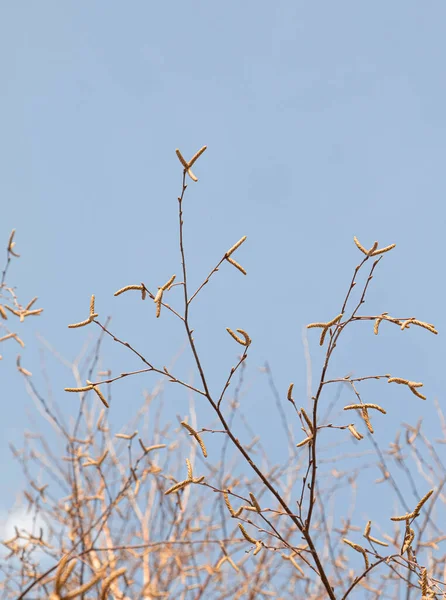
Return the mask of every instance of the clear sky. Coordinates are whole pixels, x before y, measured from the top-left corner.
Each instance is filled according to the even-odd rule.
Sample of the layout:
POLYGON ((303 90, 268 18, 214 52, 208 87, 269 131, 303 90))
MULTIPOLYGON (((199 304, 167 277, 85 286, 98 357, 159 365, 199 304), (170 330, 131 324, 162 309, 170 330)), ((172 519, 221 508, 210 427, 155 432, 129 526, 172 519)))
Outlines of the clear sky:
MULTIPOLYGON (((220 386, 239 351, 224 328, 245 328, 254 340, 248 363, 251 388, 244 398, 244 409, 260 432, 269 435, 274 404, 258 368, 268 359, 283 397, 291 380, 295 382, 296 396, 306 403, 306 372, 301 330, 311 321, 327 320, 337 314, 360 255, 352 240, 355 234, 366 246, 398 244, 379 266, 364 313, 419 317, 445 331, 444 279, 446 80, 444 71, 446 4, 442 1, 346 2, 259 1, 193 2, 40 1, 2 3, 0 26, 0 129, 1 199, 0 238, 4 246, 13 227, 21 257, 14 262, 9 279, 24 301, 37 294, 44 315, 17 327, 27 342, 22 361, 43 388, 37 332, 70 361, 98 329, 69 330, 66 324, 84 318, 91 293, 95 293, 100 319, 112 315, 112 329, 162 365, 167 364, 185 343, 182 329, 166 313, 157 322, 153 305, 112 293, 123 285, 144 281, 152 290, 180 271, 177 237, 177 199, 181 186, 181 168, 174 151, 178 146, 187 158, 205 143, 209 147, 195 167, 200 182, 189 185, 185 207, 186 243, 192 284, 198 284, 228 248, 244 234, 249 237, 236 256, 248 272, 247 278, 227 264, 203 293, 192 313, 196 340, 213 385, 220 386)), ((396 425, 402 418, 413 423, 423 414, 435 438, 440 436, 432 400, 444 401, 444 338, 421 330, 400 331, 389 326, 374 338, 371 325, 362 323, 344 337, 331 375, 387 373, 425 382, 427 403, 382 382, 367 388, 366 400, 386 405, 389 415, 377 435, 384 448, 393 439, 396 425)), ((11 462, 8 441, 19 443, 29 415, 36 412, 14 367, 17 348, 2 346, 0 445, 2 481, 8 481, 0 505, 9 508, 20 489, 18 466, 11 462)), ((111 419, 118 429, 141 400, 141 389, 155 385, 154 377, 117 383, 111 419)), ((68 414, 77 410, 77 399, 61 390, 74 383, 69 371, 49 356, 45 358, 55 401, 68 414)), ((103 363, 118 371, 140 368, 130 355, 110 342, 104 346, 103 363)), ((315 382, 321 359, 317 331, 308 331, 315 382)), ((169 398, 173 415, 187 413, 187 402, 174 390, 169 398)), ((269 437, 270 454, 281 456, 280 438, 269 437)), ((389 487, 386 491, 389 504, 396 500, 389 487)), ((189 377, 189 363, 185 360, 182 373, 189 377)))

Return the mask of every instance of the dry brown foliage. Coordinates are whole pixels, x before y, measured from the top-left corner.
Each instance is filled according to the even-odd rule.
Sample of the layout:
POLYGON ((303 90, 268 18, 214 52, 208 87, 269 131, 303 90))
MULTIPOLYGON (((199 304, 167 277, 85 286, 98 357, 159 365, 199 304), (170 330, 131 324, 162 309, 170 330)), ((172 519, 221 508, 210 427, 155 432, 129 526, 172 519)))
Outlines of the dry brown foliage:
MULTIPOLYGON (((293 385, 279 394, 268 364, 264 369, 288 442, 288 455, 280 466, 269 463, 267 448, 275 440, 260 440, 251 430, 240 400, 249 349, 254 342, 246 330, 226 328, 240 354, 220 391, 211 389, 194 336, 188 309, 225 262, 246 275, 246 269, 232 257, 247 239, 245 235, 226 251, 195 291, 190 289, 184 246, 184 204, 188 178, 198 181, 191 168, 207 147, 201 148, 189 162, 176 150, 182 169, 182 183, 178 206, 181 277, 171 276, 154 291, 144 283, 116 282, 122 286, 114 295, 139 292, 142 301, 150 297, 149 309, 157 319, 169 313, 183 326, 199 380, 193 385, 175 374, 175 366, 165 367, 113 333, 108 320, 101 322, 93 295, 85 318, 69 327, 99 327, 100 335, 83 377, 76 363, 72 368, 75 385, 64 389, 79 396, 79 413, 68 424, 28 379, 29 390, 53 426, 62 454, 40 434, 26 434, 24 449, 12 449, 29 482, 23 495, 35 522, 32 532, 17 528, 14 537, 3 542, 9 554, 3 566, 2 598, 91 598, 127 600, 141 598, 223 599, 228 598, 305 598, 309 600, 359 598, 399 598, 403 589, 406 598, 443 598, 446 564, 440 545, 446 538, 436 507, 445 503, 446 468, 437 449, 444 439, 434 442, 424 430, 422 418, 415 426, 404 424, 388 450, 380 447, 373 433, 388 413, 383 405, 364 400, 372 384, 397 383, 421 400, 423 383, 387 373, 327 378, 331 360, 345 329, 361 321, 372 322, 375 336, 386 326, 398 326, 405 336, 415 326, 437 335, 434 325, 411 317, 397 317, 387 314, 363 315, 361 311, 378 264, 395 245, 364 247, 355 236, 354 241, 362 256, 339 307, 325 320, 309 324, 308 329, 321 329, 319 343, 326 354, 310 406, 300 408, 293 398, 293 385), (112 434, 108 418, 113 383, 125 378, 150 372, 162 377, 136 414, 117 434, 112 434), (382 487, 391 508, 396 500, 404 513, 383 515, 381 522, 360 521, 354 507, 358 474, 378 467, 382 477, 369 485, 382 487), (108 337, 125 348, 143 367, 116 375, 98 368, 101 344, 108 337), (163 424, 163 398, 173 388, 168 383, 183 387, 190 396, 189 412, 174 425, 163 424), (348 435, 349 452, 333 455, 333 448, 323 440, 326 430, 348 435), (327 397, 333 387, 348 388, 355 400, 343 406, 327 397), (195 409, 195 400, 206 401, 214 418, 207 423, 195 409), (330 514, 331 500, 340 494, 345 507, 341 515, 330 514), (247 439, 242 441, 233 428, 236 417, 244 423, 247 439), (219 454, 208 448, 208 441, 220 435, 222 440, 219 454), (343 472, 335 468, 345 461, 349 464, 343 472), (426 485, 414 481, 416 470, 426 485), (337 424, 330 421, 335 407, 337 424), (303 430, 295 438, 296 424, 303 430)), ((11 303, 3 307, 21 319, 36 312, 20 305, 12 291, 3 284, 1 289, 10 293, 11 303)), ((8 245, 8 262, 13 251, 11 239, 8 245)), ((446 425, 438 408, 445 439, 446 425)))

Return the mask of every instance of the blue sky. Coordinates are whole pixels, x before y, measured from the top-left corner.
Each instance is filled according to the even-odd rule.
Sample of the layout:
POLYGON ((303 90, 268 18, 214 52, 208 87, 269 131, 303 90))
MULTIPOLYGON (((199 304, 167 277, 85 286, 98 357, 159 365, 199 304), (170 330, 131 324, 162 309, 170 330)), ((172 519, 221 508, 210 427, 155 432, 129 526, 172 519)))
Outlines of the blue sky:
MULTIPOLYGON (((67 323, 83 319, 93 292, 100 317, 112 316, 112 329, 164 366, 184 346, 183 330, 167 315, 156 321, 153 305, 138 303, 134 296, 112 297, 123 284, 145 282, 152 290, 180 271, 177 235, 177 199, 181 186, 181 168, 174 151, 178 146, 187 158, 205 143, 209 148, 196 165, 199 183, 189 185, 185 207, 186 241, 192 287, 197 286, 225 251, 244 234, 249 237, 236 256, 248 271, 247 278, 227 264, 199 298, 192 313, 196 339, 213 385, 220 387, 238 352, 224 328, 245 328, 254 340, 248 364, 251 386, 243 407, 259 431, 268 436, 275 403, 257 368, 268 359, 282 395, 293 380, 297 394, 306 404, 306 371, 301 331, 308 322, 329 319, 338 313, 359 254, 352 241, 355 234, 366 246, 398 244, 379 266, 365 312, 415 316, 444 330, 444 174, 446 82, 444 71, 446 5, 438 0, 427 3, 397 0, 391 3, 276 1, 167 3, 65 2, 4 3, 0 25, 0 66, 3 82, 0 109, 1 214, 0 237, 4 244, 14 227, 21 258, 14 262, 10 278, 24 301, 38 294, 43 316, 18 328, 27 342, 22 362, 43 386, 37 331, 70 361, 98 331, 67 329, 67 323)), ((377 434, 384 447, 393 439, 396 424, 403 418, 414 423, 422 413, 434 436, 440 437, 432 399, 444 400, 444 338, 421 331, 386 330, 374 338, 369 324, 360 323, 340 344, 332 375, 387 373, 425 382, 427 403, 384 384, 374 384, 368 399, 390 407, 385 427, 377 434)), ((20 441, 27 413, 34 410, 14 367, 15 349, 2 349, 0 391, 4 410, 0 425, 0 457, 8 486, 0 501, 3 510, 12 504, 22 479, 9 457, 8 440, 20 441)), ((141 401, 141 388, 154 386, 155 378, 116 384, 112 420, 118 428, 141 401)), ((77 409, 76 400, 60 391, 73 382, 69 372, 47 356, 55 401, 69 414, 77 409)), ((131 356, 109 343, 104 348, 103 361, 117 372, 139 367, 131 356)), ((316 379, 322 356, 314 330, 308 333, 316 379)), ((168 408, 173 414, 188 412, 183 396, 173 391, 168 408)), ((187 356, 178 368, 189 378, 191 364, 187 356)), ((270 441, 270 454, 280 456, 280 441, 270 441)))

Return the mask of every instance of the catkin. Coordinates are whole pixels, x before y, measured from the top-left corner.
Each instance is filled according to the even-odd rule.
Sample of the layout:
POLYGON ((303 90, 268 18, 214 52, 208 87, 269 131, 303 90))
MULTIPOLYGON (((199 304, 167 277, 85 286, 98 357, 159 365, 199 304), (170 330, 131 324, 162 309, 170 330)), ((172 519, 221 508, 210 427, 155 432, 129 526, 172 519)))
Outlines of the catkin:
POLYGON ((241 272, 245 275, 247 275, 247 271, 238 263, 235 260, 228 256, 227 258, 226 256, 226 260, 235 267, 241 272))
POLYGON ((202 451, 204 458, 207 458, 207 450, 203 441, 201 437, 187 422, 183 421, 181 421, 181 425, 186 428, 189 432, 197 441, 202 451))
POLYGON ((322 328, 328 328, 332 326, 342 319, 343 313, 341 313, 338 315, 330 321, 328 322, 317 322, 307 325, 307 328, 313 328, 317 327, 322 328))
POLYGON ((424 568, 422 568, 420 581, 422 596, 426 596, 428 591, 427 578, 427 570, 424 566, 424 568))
POLYGON ((230 502, 228 492, 226 489, 224 492, 223 490, 223 495, 225 503, 232 517, 236 516, 235 515, 235 512, 230 502))
POLYGON ((10 333, 5 335, 0 338, 0 342, 6 341, 8 339, 14 338, 15 336, 15 334, 14 333, 10 333))
POLYGON ((244 339, 241 338, 234 333, 230 328, 226 328, 226 329, 233 339, 239 343, 240 345, 247 346, 251 343, 251 340, 249 336, 244 330, 238 329, 236 331, 241 334, 244 338, 244 339))
POLYGON ((161 303, 164 290, 163 287, 159 287, 157 293, 154 298, 154 303, 161 303))
POLYGON ((190 480, 190 482, 193 478, 193 474, 192 467, 191 463, 189 459, 186 459, 187 470, 188 480, 190 480))
POLYGON ((25 345, 23 341, 17 334, 14 334, 13 337, 19 345, 23 348, 25 347, 25 345))
POLYGON ((239 523, 238 525, 243 535, 246 540, 253 544, 257 544, 257 540, 253 539, 246 531, 243 525, 244 524, 239 523))
POLYGON ((198 180, 198 179, 193 173, 190 168, 186 170, 188 171, 187 172, 191 179, 195 182, 199 181, 198 180))
POLYGON ((368 252, 362 245, 356 237, 355 235, 354 238, 354 242, 360 251, 366 255, 368 254, 368 252))
POLYGON ((135 438, 138 433, 138 431, 133 432, 135 433, 129 434, 119 433, 115 434, 115 437, 120 439, 131 440, 135 438))
POLYGON ((130 290, 143 290, 144 288, 145 287, 141 284, 142 285, 129 285, 124 287, 120 289, 116 292, 115 291, 114 296, 118 296, 123 293, 130 290))
POLYGON ((319 344, 321 346, 323 346, 327 331, 328 331, 328 328, 324 328, 321 334, 319 344))
POLYGON ((257 512, 261 513, 261 509, 259 504, 253 493, 249 492, 249 494, 251 501, 257 512))
POLYGON ((244 236, 225 253, 225 258, 227 258, 231 256, 235 250, 236 250, 244 243, 247 238, 247 236, 244 236))
POLYGON ((411 546, 414 539, 415 534, 413 529, 409 528, 405 536, 403 545, 401 551, 401 555, 405 555, 404 554, 411 546))
POLYGON ((309 436, 297 444, 296 445, 297 448, 305 446, 307 444, 311 443, 313 436, 311 436, 313 435, 309 436))
POLYGON ((11 232, 8 242, 8 251, 10 251, 13 246, 13 241, 16 230, 14 228, 11 232))
POLYGON ((380 249, 375 250, 372 254, 371 252, 371 256, 376 256, 387 252, 395 248, 396 244, 392 244, 390 245, 380 249))
POLYGON ((142 449, 145 455, 146 454, 157 449, 161 449, 166 447, 166 444, 158 444, 147 447, 144 444, 141 439, 140 437, 138 440, 142 449))
POLYGON ((368 538, 369 534, 370 534, 371 526, 371 521, 368 521, 365 528, 363 536, 367 538, 368 538))
POLYGON ((383 414, 387 414, 385 410, 380 406, 376 404, 369 403, 365 403, 363 404, 356 404, 348 405, 344 407, 344 410, 359 409, 361 410, 365 408, 366 409, 373 409, 377 410, 383 414))
POLYGON ((86 381, 88 385, 92 385, 92 388, 103 404, 106 408, 109 408, 109 405, 107 401, 99 388, 87 380, 88 381, 86 381))
POLYGON ((67 325, 70 328, 78 328, 83 327, 87 325, 91 322, 92 319, 91 316, 89 318, 81 322, 76 323, 67 325))
POLYGON ((362 552, 363 550, 363 548, 359 545, 345 538, 343 538, 343 542, 345 543, 354 549, 358 552, 362 552))
POLYGON ((196 161, 204 152, 207 148, 207 146, 205 145, 197 151, 193 157, 191 159, 188 164, 188 167, 191 167, 196 161))
POLYGON ((363 439, 364 436, 357 431, 353 424, 348 425, 348 427, 349 430, 356 439, 359 440, 363 439))
POLYGON ((374 334, 377 335, 378 335, 379 331, 379 326, 381 322, 383 319, 383 317, 379 317, 377 318, 376 318, 374 326, 374 334))
POLYGON ((198 179, 193 173, 190 168, 204 151, 206 150, 207 146, 203 146, 192 158, 189 163, 185 160, 181 153, 179 149, 176 149, 176 154, 185 170, 194 182, 198 181, 198 179))
POLYGON ((407 328, 412 322, 412 321, 410 318, 409 320, 403 321, 400 328, 403 330, 407 328))
POLYGON ((374 431, 369 418, 368 412, 366 408, 363 408, 361 412, 363 418, 370 433, 372 434, 375 432, 374 431))
POLYGON ((369 541, 381 546, 388 547, 388 544, 377 539, 370 535, 371 525, 371 521, 368 521, 366 525, 365 530, 363 536, 369 541))
POLYGON ((191 480, 187 479, 174 485, 165 492, 164 491, 164 495, 168 495, 179 491, 191 483, 191 480))
POLYGON ((343 542, 350 546, 355 550, 363 555, 364 563, 365 561, 365 566, 366 570, 370 567, 369 562, 367 554, 364 548, 363 548, 359 545, 345 538, 343 538, 343 542))
POLYGON ((41 309, 27 310, 23 313, 23 316, 34 316, 39 315, 43 312, 43 308, 39 308, 41 309))
POLYGON ((262 550, 263 546, 263 544, 259 541, 256 542, 256 547, 253 553, 253 556, 255 556, 262 550))
POLYGON ((289 560, 294 567, 299 571, 302 576, 304 575, 304 571, 302 569, 295 560, 293 555, 287 555, 283 553, 281 555, 284 560, 289 560))
POLYGON ((311 434, 314 434, 314 429, 313 424, 306 412, 304 408, 301 407, 301 413, 310 430, 311 434))
POLYGON ((406 521, 408 521, 414 518, 415 517, 415 513, 413 511, 412 513, 408 513, 404 515, 400 516, 392 517, 389 519, 395 522, 406 521))
POLYGON ((409 380, 401 378, 395 377, 389 377, 388 379, 388 383, 392 383, 393 382, 399 384, 403 384, 407 385, 409 384, 409 380))
POLYGON ((422 507, 431 496, 435 490, 431 489, 418 503, 414 510, 414 515, 417 516, 418 516, 422 507))
POLYGON ((367 536, 369 537, 367 539, 374 543, 384 547, 388 547, 389 544, 382 541, 371 536, 367 536))
POLYGON ((329 329, 329 328, 338 323, 341 319, 343 315, 342 313, 338 315, 335 318, 328 322, 322 323, 324 322, 319 322, 311 323, 306 327, 309 328, 323 328, 320 339, 320 346, 323 346, 326 334, 329 329))
POLYGON ((343 315, 343 313, 341 313, 338 315, 333 319, 326 324, 326 327, 330 327, 339 322, 341 319, 343 315))
POLYGON ((326 327, 326 323, 320 322, 314 322, 316 323, 311 323, 307 325, 307 328, 324 328, 326 327))
POLYGON ((75 388, 68 388, 70 387, 64 388, 64 391, 69 392, 85 392, 90 390, 93 389, 93 384, 92 386, 91 384, 86 386, 75 388))
POLYGON ((187 170, 189 167, 188 163, 186 161, 182 155, 179 149, 177 148, 175 151, 177 155, 177 156, 184 168, 185 169, 187 170))
POLYGON ((173 275, 160 289, 164 291, 170 289, 171 285, 172 285, 176 277, 176 275, 173 275))
POLYGON ((438 332, 432 324, 427 323, 419 321, 415 319, 412 322, 413 324, 421 327, 426 329, 435 334, 438 334, 438 332))
POLYGON ((367 253, 368 256, 372 256, 374 251, 376 251, 378 247, 378 243, 376 240, 373 245, 367 253))
POLYGON ((426 400, 426 396, 425 396, 416 390, 414 386, 409 385, 409 388, 412 393, 418 397, 423 400, 426 400))
POLYGON ((249 346, 252 342, 251 338, 250 337, 247 332, 241 329, 237 329, 236 331, 241 334, 244 338, 245 342, 244 344, 245 346, 249 346))
POLYGON ((410 381, 406 379, 395 377, 389 377, 388 379, 388 383, 390 383, 394 382, 394 383, 407 385, 412 393, 418 397, 424 400, 426 400, 426 396, 425 396, 419 392, 416 388, 421 387, 423 387, 423 383, 419 382, 410 381))

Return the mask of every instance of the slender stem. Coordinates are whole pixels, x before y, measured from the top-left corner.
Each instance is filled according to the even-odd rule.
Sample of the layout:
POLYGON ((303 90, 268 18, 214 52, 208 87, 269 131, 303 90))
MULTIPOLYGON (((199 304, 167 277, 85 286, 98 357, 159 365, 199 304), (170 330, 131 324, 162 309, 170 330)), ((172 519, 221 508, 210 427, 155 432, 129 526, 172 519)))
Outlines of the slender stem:
POLYGON ((286 513, 292 520, 304 537, 309 547, 317 567, 318 573, 330 599, 336 600, 334 593, 311 537, 308 528, 304 528, 300 520, 291 510, 281 495, 253 461, 248 453, 240 442, 233 434, 217 403, 212 398, 200 359, 195 344, 191 329, 189 323, 189 304, 187 282, 187 272, 184 245, 184 239, 183 232, 184 228, 182 204, 187 186, 185 182, 186 174, 186 170, 183 171, 182 190, 181 195, 178 199, 179 205, 179 242, 183 275, 184 305, 184 324, 189 342, 203 386, 206 397, 216 413, 228 436, 241 454, 260 479, 265 486, 276 498, 286 513))
MULTIPOLYGON (((365 296, 369 285, 372 279, 374 270, 381 259, 377 259, 373 264, 366 282, 363 289, 360 299, 356 307, 347 321, 338 323, 335 327, 335 332, 331 335, 325 359, 320 378, 318 389, 313 399, 314 400, 312 418, 314 432, 311 447, 311 471, 309 507, 304 529, 309 530, 316 500, 317 447, 318 428, 317 423, 317 411, 320 398, 325 382, 325 378, 332 353, 335 348, 340 335, 348 323, 350 323, 365 300, 365 296)), ((353 289, 356 283, 355 280, 358 273, 369 257, 367 256, 355 269, 350 285, 342 306, 341 313, 344 314, 353 289)))
POLYGON ((188 300, 188 304, 190 304, 197 295, 209 281, 211 277, 214 273, 218 271, 219 268, 226 258, 224 256, 219 262, 212 270, 203 282, 198 288, 191 296, 188 300))
POLYGON ((355 579, 342 597, 341 600, 345 600, 353 590, 360 581, 367 576, 367 574, 379 565, 389 559, 389 557, 383 557, 376 562, 369 566, 369 568, 364 571, 361 575, 356 578, 355 579))

